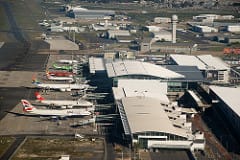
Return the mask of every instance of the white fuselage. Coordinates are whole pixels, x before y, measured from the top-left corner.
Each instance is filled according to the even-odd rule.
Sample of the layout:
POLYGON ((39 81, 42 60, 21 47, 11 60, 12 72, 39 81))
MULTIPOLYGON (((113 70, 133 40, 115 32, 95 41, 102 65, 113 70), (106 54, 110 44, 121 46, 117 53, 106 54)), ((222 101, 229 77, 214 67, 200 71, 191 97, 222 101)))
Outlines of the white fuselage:
POLYGON ((63 81, 71 81, 75 80, 71 77, 62 77, 50 76, 50 75, 46 77, 50 80, 63 81))
POLYGON ((74 106, 81 107, 89 107, 93 106, 93 103, 90 102, 85 100, 79 100, 75 101, 67 100, 42 100, 41 103, 49 105, 62 106, 67 106, 76 107, 74 106))
POLYGON ((60 116, 64 117, 77 116, 86 116, 91 115, 91 112, 90 112, 85 109, 66 109, 62 110, 52 109, 40 109, 32 108, 32 110, 28 110, 27 112, 31 114, 34 114, 42 116, 60 116))
POLYGON ((56 89, 57 90, 64 91, 79 90, 85 89, 89 87, 89 85, 85 84, 48 84, 44 83, 46 84, 42 83, 44 84, 37 84, 37 87, 42 88, 56 89))
POLYGON ((78 61, 74 60, 63 60, 65 59, 57 61, 60 63, 64 63, 69 64, 78 63, 78 61))

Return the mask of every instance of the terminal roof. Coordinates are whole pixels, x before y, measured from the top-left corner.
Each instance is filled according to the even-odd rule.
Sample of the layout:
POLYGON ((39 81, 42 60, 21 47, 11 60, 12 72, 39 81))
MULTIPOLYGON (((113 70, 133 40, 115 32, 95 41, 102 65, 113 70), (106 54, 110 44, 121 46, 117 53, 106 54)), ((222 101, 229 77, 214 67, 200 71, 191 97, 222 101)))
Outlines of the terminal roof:
POLYGON ((179 65, 193 66, 197 66, 199 70, 228 70, 229 68, 226 63, 225 63, 220 59, 211 55, 201 55, 197 56, 189 55, 183 55, 171 54, 170 57, 179 65))
POLYGON ((226 63, 223 62, 220 58, 214 57, 211 55, 201 55, 197 56, 200 60, 206 64, 206 67, 210 67, 211 70, 211 66, 213 69, 220 70, 228 70, 229 68, 226 63))
POLYGON ((117 77, 122 76, 135 75, 150 76, 159 78, 164 79, 173 79, 184 78, 184 76, 182 75, 167 69, 161 66, 155 65, 150 63, 137 61, 129 60, 123 60, 125 61, 120 61, 109 63, 106 64, 106 66, 108 77, 117 77))
POLYGON ((143 97, 126 97, 122 99, 122 104, 124 107, 125 113, 128 121, 129 122, 125 124, 127 125, 128 123, 131 133, 133 133, 151 131, 169 133, 181 136, 187 138, 187 134, 186 131, 179 128, 174 127, 172 123, 169 119, 162 106, 161 105, 159 100, 153 98, 143 97))
POLYGON ((239 116, 240 116, 240 101, 239 97, 240 93, 240 88, 224 87, 214 86, 210 86, 210 89, 225 103, 239 116))
POLYGON ((120 79, 118 82, 118 87, 113 87, 114 98, 118 100, 119 100, 125 97, 149 97, 157 99, 164 103, 168 104, 169 102, 169 100, 167 96, 167 82, 161 82, 158 80, 145 80, 127 79, 120 79))
POLYGON ((184 81, 195 81, 200 82, 204 81, 204 78, 202 73, 198 68, 197 66, 189 66, 173 65, 167 65, 166 68, 175 72, 181 74, 185 76, 184 81))
POLYGON ((189 55, 185 55, 171 54, 170 56, 178 65, 187 66, 197 66, 199 70, 200 69, 201 70, 205 70, 205 64, 201 61, 195 56, 189 55))
POLYGON ((105 71, 105 69, 106 71, 104 62, 103 58, 91 57, 89 59, 89 63, 90 73, 94 73, 93 74, 97 71, 105 71))

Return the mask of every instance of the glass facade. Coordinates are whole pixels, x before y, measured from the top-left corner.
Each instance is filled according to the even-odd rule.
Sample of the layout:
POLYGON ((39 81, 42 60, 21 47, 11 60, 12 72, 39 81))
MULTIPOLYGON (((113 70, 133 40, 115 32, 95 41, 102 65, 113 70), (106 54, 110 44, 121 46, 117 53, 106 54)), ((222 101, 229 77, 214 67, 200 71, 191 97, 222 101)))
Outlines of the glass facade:
POLYGON ((156 140, 161 141, 176 140, 176 141, 181 140, 187 140, 187 138, 176 135, 170 133, 160 132, 146 131, 148 132, 144 132, 134 133, 133 135, 133 139, 138 140, 139 147, 142 148, 148 148, 148 140, 156 140))

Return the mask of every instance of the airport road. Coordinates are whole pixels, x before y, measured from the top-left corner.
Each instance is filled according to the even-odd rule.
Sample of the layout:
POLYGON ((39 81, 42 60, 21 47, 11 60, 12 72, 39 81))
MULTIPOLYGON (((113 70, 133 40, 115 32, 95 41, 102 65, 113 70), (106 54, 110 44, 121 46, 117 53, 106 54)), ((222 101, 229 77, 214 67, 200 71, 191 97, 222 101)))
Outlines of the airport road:
POLYGON ((201 44, 209 44, 204 40, 202 39, 197 37, 193 34, 189 32, 187 32, 187 35, 185 32, 177 31, 177 37, 179 37, 184 40, 189 41, 189 39, 192 43, 201 44))

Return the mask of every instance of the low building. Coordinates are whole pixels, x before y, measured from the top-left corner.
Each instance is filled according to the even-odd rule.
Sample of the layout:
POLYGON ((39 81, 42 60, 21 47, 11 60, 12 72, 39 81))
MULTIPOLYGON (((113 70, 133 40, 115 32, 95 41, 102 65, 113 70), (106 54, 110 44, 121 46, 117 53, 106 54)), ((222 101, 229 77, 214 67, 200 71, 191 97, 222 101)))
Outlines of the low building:
POLYGON ((211 55, 201 55, 197 56, 187 55, 182 55, 172 54, 171 53, 170 58, 171 63, 179 65, 193 66, 197 66, 199 70, 201 70, 204 76, 204 77, 213 82, 226 83, 230 82, 229 81, 229 75, 230 69, 226 63, 225 63, 220 59, 211 55))
POLYGON ((207 26, 203 26, 197 25, 192 27, 193 31, 203 33, 218 32, 218 29, 211 27, 207 26))
POLYGON ((240 107, 239 109, 240 103, 239 97, 240 93, 240 88, 228 87, 210 86, 209 89, 209 93, 213 101, 214 105, 215 108, 222 113, 227 120, 228 123, 234 134, 237 135, 238 140, 240 140, 239 136, 240 134, 240 107))
POLYGON ((165 17, 155 17, 154 20, 155 23, 170 23, 171 22, 171 18, 165 17))
POLYGON ((227 27, 227 31, 230 32, 240 32, 240 25, 228 25, 227 27))
POLYGON ((162 30, 162 28, 158 26, 147 26, 145 27, 147 31, 152 32, 160 32, 158 31, 162 30))
POLYGON ((209 19, 212 21, 217 20, 230 20, 234 19, 234 16, 232 15, 223 15, 209 14, 201 14, 197 16, 193 16, 193 20, 199 21, 209 19))
POLYGON ((228 36, 224 38, 224 42, 225 42, 229 44, 234 43, 240 43, 240 36, 228 36))
POLYGON ((165 30, 162 30, 158 32, 153 32, 154 36, 154 40, 155 39, 159 41, 172 41, 172 33, 165 30))
POLYGON ((93 10, 83 9, 80 9, 76 10, 70 10, 68 13, 69 16, 77 19, 103 19, 107 18, 110 19, 107 17, 111 16, 114 16, 115 15, 115 11, 111 10, 93 10))
POLYGON ((116 36, 116 38, 117 42, 122 43, 130 43, 134 41, 134 38, 130 36, 116 36))
POLYGON ((107 33, 107 37, 110 39, 116 39, 117 36, 130 36, 130 32, 127 30, 108 30, 107 33))
POLYGON ((193 16, 193 20, 197 20, 197 21, 205 19, 212 19, 213 20, 218 19, 219 15, 213 14, 201 14, 197 16, 193 16))
POLYGON ((154 52, 159 51, 157 52, 168 53, 186 53, 190 54, 195 51, 197 50, 197 46, 193 44, 189 43, 175 43, 167 42, 163 42, 155 41, 157 42, 152 42, 149 49, 151 49, 148 51, 154 52))

